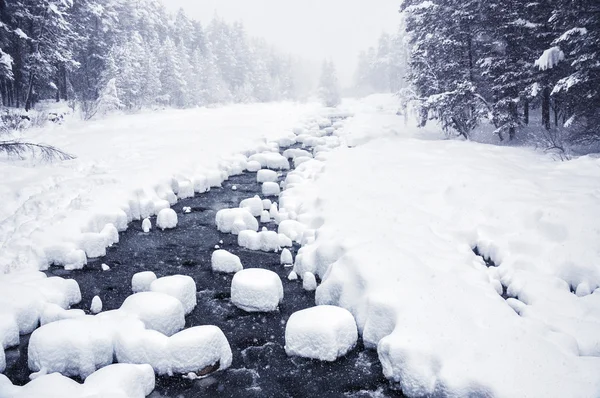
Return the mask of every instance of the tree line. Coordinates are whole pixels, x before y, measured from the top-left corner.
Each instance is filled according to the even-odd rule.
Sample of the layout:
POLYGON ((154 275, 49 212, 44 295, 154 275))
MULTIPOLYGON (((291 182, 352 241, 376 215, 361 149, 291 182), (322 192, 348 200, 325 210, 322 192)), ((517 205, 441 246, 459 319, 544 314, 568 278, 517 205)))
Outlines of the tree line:
POLYGON ((410 69, 407 78, 413 89, 411 97, 420 103, 422 125, 429 119, 438 119, 444 128, 466 137, 485 119, 490 121, 501 139, 512 139, 522 127, 536 120, 546 130, 565 130, 574 142, 587 143, 600 138, 600 31, 600 2, 585 0, 548 0, 542 1, 502 0, 404 0, 401 9, 405 22, 405 35, 410 51, 408 62, 410 69))
POLYGON ((188 17, 182 9, 172 16, 158 0, 0 0, 0 105, 28 110, 43 100, 67 101, 81 109, 86 117, 116 108, 131 110, 155 106, 190 107, 215 103, 267 101, 296 98, 299 91, 297 78, 299 63, 289 55, 278 52, 264 41, 248 37, 241 23, 229 24, 215 16, 205 29, 200 22, 188 17))

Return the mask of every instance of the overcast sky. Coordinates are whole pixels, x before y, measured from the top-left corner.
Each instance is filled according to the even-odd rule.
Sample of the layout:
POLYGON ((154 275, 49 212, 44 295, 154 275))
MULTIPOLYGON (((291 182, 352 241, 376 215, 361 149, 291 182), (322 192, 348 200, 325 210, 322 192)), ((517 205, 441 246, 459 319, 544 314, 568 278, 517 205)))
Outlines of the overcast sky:
POLYGON ((229 22, 239 20, 243 21, 247 31, 250 35, 264 38, 281 49, 320 64, 324 58, 331 58, 335 62, 340 79, 344 85, 350 84, 356 65, 356 58, 360 51, 376 44, 378 38, 383 31, 392 33, 396 31, 399 20, 398 8, 401 0, 163 0, 169 9, 176 10, 183 7, 190 16, 201 21, 206 27, 215 13, 229 22))

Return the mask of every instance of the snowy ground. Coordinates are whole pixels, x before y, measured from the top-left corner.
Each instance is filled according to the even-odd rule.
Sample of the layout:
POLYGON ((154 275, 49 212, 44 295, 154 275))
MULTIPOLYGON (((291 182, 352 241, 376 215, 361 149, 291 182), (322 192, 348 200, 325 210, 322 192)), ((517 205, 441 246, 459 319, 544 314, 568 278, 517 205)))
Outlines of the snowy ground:
POLYGON ((399 384, 408 396, 563 396, 596 397, 600 395, 600 235, 598 220, 600 213, 600 160, 585 156, 565 163, 529 149, 504 147, 443 139, 440 134, 404 127, 393 98, 378 95, 361 102, 347 102, 345 107, 356 113, 339 135, 343 146, 300 165, 279 202, 308 226, 316 229, 316 241, 302 248, 295 261, 295 273, 316 272, 324 279, 316 294, 317 304, 335 304, 351 310, 366 344, 377 348, 386 376, 399 384))
POLYGON ((218 164, 224 157, 255 148, 267 139, 271 140, 289 134, 292 128, 304 115, 315 112, 316 104, 266 104, 237 105, 215 109, 175 110, 115 117, 96 122, 79 123, 26 133, 26 140, 54 145, 76 156, 77 160, 52 164, 37 164, 31 161, 19 161, 0 159, 0 261, 0 274, 12 270, 45 268, 51 262, 78 269, 85 260, 82 249, 89 254, 102 253, 102 238, 95 235, 102 231, 107 223, 112 223, 120 230, 124 229, 128 220, 145 212, 153 213, 167 205, 164 200, 172 201, 180 186, 187 196, 192 184, 197 191, 202 189, 207 180, 219 183, 226 176, 221 172, 226 168, 218 164))
MULTIPOLYGON (((274 217, 279 223, 278 232, 303 245, 294 261, 293 275, 306 278, 317 274, 321 282, 316 291, 316 304, 345 307, 353 315, 365 345, 377 350, 386 377, 397 384, 407 396, 600 397, 600 228, 600 159, 585 156, 565 163, 534 150, 443 139, 435 129, 415 130, 396 114, 399 105, 391 96, 374 96, 358 101, 345 101, 338 113, 356 115, 334 128, 315 120, 294 129, 298 140, 313 152, 288 152, 297 169, 287 175, 274 217)), ((52 165, 0 162, 3 181, 0 198, 5 205, 0 210, 0 271, 42 268, 53 262, 72 267, 81 266, 81 253, 100 253, 114 236, 114 228, 124 229, 130 219, 154 213, 176 200, 224 179, 235 162, 218 163, 223 157, 261 146, 263 135, 272 140, 285 136, 303 116, 319 113, 315 105, 241 105, 214 110, 184 111, 126 117, 57 130, 42 139, 80 156, 78 160, 52 165)), ((226 232, 256 231, 237 211, 232 217, 216 217, 220 229, 226 232)), ((284 169, 281 157, 271 152, 273 145, 262 145, 268 153, 253 156, 258 163, 284 169)), ((268 206, 257 200, 243 209, 252 225, 268 206)), ((79 291, 64 297, 52 292, 48 281, 46 301, 68 307, 79 291)), ((43 282, 30 280, 20 282, 29 289, 43 282)), ((293 341, 294 352, 302 352, 303 341, 293 341)))

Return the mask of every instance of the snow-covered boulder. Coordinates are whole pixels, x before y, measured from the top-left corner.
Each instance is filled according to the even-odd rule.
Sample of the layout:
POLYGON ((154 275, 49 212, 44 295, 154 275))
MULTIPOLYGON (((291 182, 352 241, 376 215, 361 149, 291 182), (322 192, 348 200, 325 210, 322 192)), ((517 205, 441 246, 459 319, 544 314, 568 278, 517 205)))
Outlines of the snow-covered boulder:
POLYGON ((292 240, 298 243, 300 243, 305 230, 306 230, 306 226, 298 221, 292 220, 284 220, 279 223, 278 229, 278 233, 283 234, 287 236, 292 240))
POLYGON ((107 332, 103 324, 90 316, 63 320, 46 324, 33 332, 29 341, 28 354, 28 363, 30 371, 47 373, 58 372, 66 376, 78 376, 84 379, 98 369, 111 364, 113 360, 113 341, 111 333, 107 332))
MULTIPOLYGON (((85 316, 85 312, 80 309, 74 309, 66 310, 60 306, 55 304, 50 303, 46 303, 42 312, 40 319, 40 325, 44 326, 43 325, 65 319, 70 319, 85 316)), ((3 333, 0 329, 0 335, 3 333)), ((17 343, 18 345, 18 338, 17 343)), ((0 327, 1 330, 1 324, 0 327)))
POLYGON ((183 275, 173 275, 160 278, 152 282, 150 286, 150 291, 153 292, 163 293, 175 298, 180 301, 183 306, 184 311, 187 316, 197 305, 196 288, 196 283, 192 277, 183 275))
POLYGON ((280 302, 283 300, 283 285, 278 275, 274 272, 268 270, 252 268, 240 271, 234 275, 231 286, 231 300, 233 304, 242 309, 249 312, 271 312, 277 310, 280 302))
POLYGON ((217 212, 216 217, 216 224, 219 231, 225 233, 231 233, 236 235, 245 230, 258 231, 259 225, 257 219, 253 216, 251 212, 244 208, 235 208, 231 209, 224 209, 217 212))
POLYGON ((144 233, 149 233, 152 228, 152 224, 150 219, 149 218, 145 218, 142 223, 142 229, 144 233))
POLYGON ((263 209, 263 206, 261 198, 259 196, 255 196, 252 198, 245 199, 241 201, 239 207, 242 208, 246 209, 251 213, 253 217, 260 217, 263 209))
POLYGON ((135 293, 150 291, 150 286, 157 278, 153 271, 143 271, 145 272, 140 272, 133 275, 131 284, 132 286, 132 291, 135 293))
POLYGON ((171 363, 171 371, 176 374, 201 373, 205 373, 207 368, 214 367, 220 370, 228 369, 232 362, 232 352, 227 339, 219 327, 208 325, 189 328, 174 335, 168 340, 168 351, 171 363))
POLYGON ((317 283, 316 278, 314 274, 310 272, 305 272, 302 277, 303 281, 303 289, 307 291, 313 291, 317 289, 317 283))
POLYGON ((177 226, 178 220, 176 212, 170 208, 166 208, 161 210, 158 214, 156 223, 157 227, 163 230, 175 228, 177 226))
POLYGON ((288 249, 286 248, 282 250, 280 257, 280 263, 283 265, 291 265, 293 264, 293 260, 291 251, 288 249))
POLYGON ((129 296, 123 303, 120 309, 140 319, 148 329, 155 330, 169 336, 170 336, 184 328, 185 322, 185 312, 181 301, 167 294, 155 292, 141 292, 129 296))
POLYGON ((259 170, 257 174, 257 183, 273 182, 277 182, 278 180, 278 175, 276 171, 271 170, 267 169, 262 169, 264 170, 259 170))
POLYGON ((288 160, 280 154, 276 152, 263 152, 261 153, 252 155, 249 158, 250 161, 256 161, 260 163, 262 168, 266 168, 274 170, 290 170, 290 165, 288 160))
POLYGON ((120 328, 116 334, 114 346, 116 359, 119 363, 138 364, 145 363, 151 365, 155 372, 162 375, 169 374, 171 365, 167 347, 169 339, 169 337, 157 331, 146 329, 143 326, 132 324, 128 327, 120 328))
POLYGON ((298 276, 295 271, 291 271, 288 275, 288 280, 293 281, 298 280, 298 276))
POLYGON ((80 235, 79 242, 79 246, 86 254, 88 258, 97 258, 102 257, 106 255, 106 240, 104 236, 99 233, 88 232, 80 235))
POLYGON ((261 163, 255 160, 252 160, 247 162, 247 171, 252 172, 256 172, 262 169, 261 163))
POLYGON ((271 207, 272 203, 270 199, 264 199, 262 200, 263 206, 263 210, 269 211, 271 207))
POLYGON ((265 196, 277 196, 280 194, 281 190, 279 184, 275 182, 266 182, 262 184, 262 194, 265 196))
POLYGON ((101 312, 103 307, 103 304, 101 298, 98 296, 94 296, 92 300, 90 308, 90 312, 93 314, 97 314, 101 312))
POLYGON ((281 249, 280 235, 273 231, 263 231, 259 232, 251 231, 242 231, 238 236, 238 244, 242 247, 246 248, 250 250, 258 251, 275 252, 281 249))
POLYGON ((267 223, 271 222, 271 220, 269 212, 267 210, 263 210, 260 217, 260 222, 263 223, 267 223))
POLYGON ((283 156, 289 159, 295 159, 299 157, 303 157, 312 158, 312 154, 309 152, 305 150, 301 149, 288 149, 283 152, 283 156))
POLYGON ((293 313, 286 324, 285 337, 285 350, 288 356, 298 356, 327 361, 333 361, 349 352, 357 343, 358 335, 356 323, 351 313, 347 310, 340 307, 330 306, 317 306, 293 313))
POLYGON ((229 273, 235 273, 242 270, 243 266, 239 257, 225 250, 217 250, 212 253, 211 262, 212 270, 216 272, 229 273))
POLYGON ((194 185, 192 181, 187 180, 183 181, 179 181, 179 190, 176 196, 180 199, 184 199, 191 198, 194 196, 195 192, 194 185))

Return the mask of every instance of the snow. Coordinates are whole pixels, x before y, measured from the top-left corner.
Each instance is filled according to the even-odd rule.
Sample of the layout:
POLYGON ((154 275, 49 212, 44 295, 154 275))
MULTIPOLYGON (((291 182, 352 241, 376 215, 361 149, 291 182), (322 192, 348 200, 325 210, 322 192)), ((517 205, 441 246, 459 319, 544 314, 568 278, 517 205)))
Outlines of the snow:
POLYGON ((257 181, 258 183, 271 182, 277 182, 278 180, 278 175, 276 171, 265 169, 261 170, 259 170, 257 174, 257 181))
POLYGON ((265 196, 278 196, 280 193, 280 187, 278 183, 274 182, 266 182, 262 184, 262 194, 265 196))
POLYGON ((180 301, 183 306, 184 311, 187 316, 196 306, 197 302, 196 291, 197 293, 195 281, 190 276, 180 275, 173 275, 160 278, 153 281, 150 285, 150 292, 164 293, 180 301))
POLYGON ((263 206, 263 210, 264 210, 268 211, 271 207, 272 203, 270 199, 264 199, 262 200, 263 206))
POLYGON ((259 196, 255 196, 252 198, 245 199, 240 202, 239 207, 247 210, 251 213, 253 217, 260 217, 262 213, 263 207, 262 201, 259 196))
POLYGON ((216 224, 219 231, 225 233, 231 233, 236 235, 245 230, 258 231, 259 224, 257 220, 247 208, 232 209, 224 209, 217 212, 216 217, 216 224))
POLYGON ((131 284, 132 286, 132 290, 134 293, 145 292, 150 291, 150 286, 157 278, 153 271, 143 271, 145 272, 140 272, 133 275, 131 284))
POLYGON ((153 292, 140 292, 126 298, 121 307, 120 310, 135 316, 142 321, 147 329, 151 329, 159 332, 165 335, 170 336, 183 329, 185 322, 185 312, 181 301, 165 293, 153 292))
POLYGON ((0 375, 0 398, 27 398, 31 397, 44 398, 69 398, 92 397, 113 397, 142 398, 148 396, 155 389, 155 377, 153 369, 148 365, 112 364, 93 373, 86 378, 82 385, 69 378, 56 373, 41 376, 36 378, 24 386, 13 386, 9 380, 0 375))
POLYGON ((299 157, 303 157, 312 158, 312 154, 309 152, 303 149, 288 149, 283 152, 283 156, 289 159, 295 159, 299 157))
POLYGON ((289 249, 286 248, 282 250, 280 258, 280 263, 283 265, 288 265, 293 264, 293 261, 292 254, 289 249))
POLYGON ((271 222, 271 220, 269 212, 267 210, 263 210, 261 213, 260 220, 261 223, 267 223, 271 222))
POLYGON ((247 164, 247 170, 250 172, 258 172, 262 167, 261 163, 255 160, 249 160, 247 164))
POLYGON ((240 232, 238 236, 238 244, 242 247, 256 251, 275 252, 279 251, 282 247, 291 247, 292 243, 288 238, 283 235, 281 235, 274 231, 264 231, 258 232, 248 230, 240 232))
POLYGON ((44 325, 53 322, 64 319, 68 319, 80 317, 86 315, 84 311, 79 309, 73 309, 67 310, 55 304, 46 303, 42 312, 40 319, 40 325, 44 325))
POLYGON ((211 258, 211 262, 212 270, 216 272, 229 273, 235 273, 242 270, 243 266, 239 257, 225 250, 217 250, 213 252, 211 258))
POLYGON ((303 289, 307 291, 313 291, 317 289, 317 283, 316 278, 314 274, 310 272, 306 272, 302 275, 303 285, 303 289))
POLYGON ((99 296, 94 296, 91 303, 90 312, 93 314, 97 314, 101 312, 102 311, 103 305, 102 301, 99 296))
POLYGON ((272 103, 231 105, 222 108, 154 111, 132 115, 120 115, 90 122, 72 120, 43 129, 31 129, 22 133, 23 140, 53 145, 77 156, 76 160, 53 163, 41 163, 35 160, 16 161, 3 158, 0 162, 2 181, 0 188, 0 241, 0 273, 18 270, 42 270, 52 263, 74 269, 83 267, 87 261, 79 245, 81 233, 100 233, 107 223, 111 223, 121 232, 131 220, 144 219, 158 213, 159 208, 165 208, 164 194, 173 193, 173 177, 177 180, 179 193, 183 194, 191 180, 195 192, 205 192, 212 185, 219 185, 225 176, 216 166, 225 158, 233 173, 241 161, 230 156, 259 146, 266 140, 279 139, 283 133, 292 129, 301 118, 317 109, 317 104, 272 103))
POLYGON ((285 235, 295 242, 300 243, 303 235, 306 229, 305 225, 295 220, 284 220, 279 224, 278 229, 278 233, 285 235))
POLYGON ((161 210, 158 214, 156 223, 157 227, 163 230, 168 229, 172 229, 176 227, 178 222, 177 214, 174 210, 170 208, 166 208, 161 210))
POLYGON ((313 239, 307 234, 295 260, 294 270, 299 276, 310 271, 323 280, 316 292, 316 304, 342 306, 353 314, 366 347, 376 348, 386 377, 400 387, 407 396, 432 396, 441 391, 450 396, 481 395, 500 397, 527 396, 561 396, 588 397, 600 395, 600 281, 597 220, 600 213, 600 158, 580 157, 563 163, 532 149, 486 145, 468 141, 445 140, 442 133, 405 126, 395 114, 397 103, 391 96, 380 96, 363 101, 349 101, 344 105, 356 114, 337 132, 341 145, 318 159, 301 164, 294 174, 301 177, 282 193, 279 204, 310 230, 317 229, 313 239), (489 268, 473 251, 474 246, 497 265, 489 268), (500 294, 503 286, 511 300, 505 300, 500 294))
POLYGON ((288 276, 288 280, 293 281, 297 280, 298 278, 298 276, 295 271, 291 271, 288 276))
POLYGON ((534 63, 541 71, 551 69, 557 65, 564 60, 565 56, 563 52, 560 48, 555 46, 548 49, 544 51, 542 55, 534 63))
POLYGON ((255 154, 249 157, 249 161, 256 161, 261 164, 261 168, 266 168, 274 170, 289 170, 290 166, 289 162, 285 157, 280 154, 276 152, 263 152, 261 153, 255 154))
POLYGON ((110 269, 110 267, 106 264, 103 263, 101 266, 101 269, 104 271, 109 271, 110 269))
POLYGON ((149 233, 152 228, 152 224, 150 219, 149 218, 145 218, 142 223, 142 229, 144 233, 149 233))
POLYGON ((197 373, 210 366, 218 364, 221 371, 231 366, 232 360, 232 352, 226 337, 218 327, 209 325, 190 328, 178 333, 170 338, 168 343, 169 353, 172 363, 172 372, 180 374, 186 374, 192 372, 197 373))
POLYGON ((333 361, 349 352, 357 344, 358 334, 356 324, 352 315, 348 310, 334 306, 324 305, 306 309, 293 313, 286 324, 285 335, 285 351, 288 356, 298 356, 325 361, 333 361))
POLYGON ((269 312, 276 311, 283 298, 283 285, 278 275, 272 271, 254 268, 252 269, 245 269, 235 274, 231 284, 231 300, 234 305, 248 312, 269 312))

